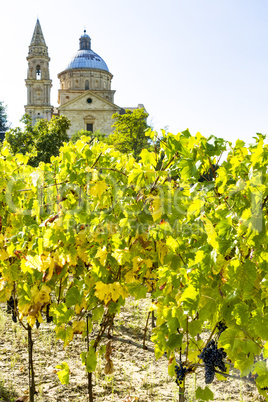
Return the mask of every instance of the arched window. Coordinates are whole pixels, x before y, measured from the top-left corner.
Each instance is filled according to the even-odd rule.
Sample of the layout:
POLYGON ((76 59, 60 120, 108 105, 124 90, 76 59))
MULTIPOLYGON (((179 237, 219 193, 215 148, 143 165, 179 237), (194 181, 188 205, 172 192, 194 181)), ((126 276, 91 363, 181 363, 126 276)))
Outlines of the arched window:
POLYGON ((37 80, 41 80, 41 70, 40 65, 37 65, 36 68, 36 78, 37 80))
POLYGON ((85 90, 89 90, 89 80, 86 80, 85 83, 85 90))

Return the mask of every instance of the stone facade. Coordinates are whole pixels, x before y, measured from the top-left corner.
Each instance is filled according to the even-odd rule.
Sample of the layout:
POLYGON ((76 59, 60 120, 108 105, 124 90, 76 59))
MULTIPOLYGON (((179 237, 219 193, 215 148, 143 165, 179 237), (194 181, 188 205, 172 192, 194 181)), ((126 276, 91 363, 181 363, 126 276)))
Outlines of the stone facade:
POLYGON ((70 137, 76 132, 82 130, 95 131, 99 130, 99 131, 108 135, 113 131, 111 126, 112 122, 112 115, 117 112, 119 114, 122 109, 93 91, 85 90, 69 101, 58 107, 58 111, 60 115, 65 115, 71 122, 71 127, 68 133, 70 137))
MULTIPOLYGON (((28 63, 28 72, 26 81, 27 91, 27 104, 24 110, 31 115, 34 124, 38 118, 42 118, 51 119, 53 109, 53 115, 64 115, 70 120, 71 124, 68 134, 70 137, 79 130, 87 130, 93 132, 97 130, 107 135, 111 134, 113 130, 112 126, 113 122, 112 115, 115 113, 124 113, 124 108, 117 106, 114 102, 114 97, 115 91, 111 89, 111 83, 113 76, 110 72, 104 60, 91 49, 91 40, 85 30, 79 41, 79 49, 68 65, 65 70, 59 73, 58 77, 60 81, 60 88, 58 92, 58 99, 59 107, 53 108, 50 104, 50 91, 52 83, 49 77, 49 62, 48 51, 40 25, 39 20, 37 20, 27 59, 28 63)), ((143 105, 138 105, 138 108, 143 107, 143 105)))

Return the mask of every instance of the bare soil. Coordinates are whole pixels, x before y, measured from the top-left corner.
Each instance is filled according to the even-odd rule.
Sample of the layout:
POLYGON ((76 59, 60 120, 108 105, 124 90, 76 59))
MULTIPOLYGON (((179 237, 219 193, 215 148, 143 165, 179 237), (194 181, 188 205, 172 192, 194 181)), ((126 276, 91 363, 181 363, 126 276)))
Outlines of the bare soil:
MULTIPOLYGON (((105 361, 103 357, 98 363, 97 369, 93 376, 94 395, 96 402, 107 401, 137 402, 179 401, 179 389, 174 380, 167 374, 168 360, 164 357, 156 361, 153 353, 133 345, 116 341, 113 345, 112 359, 114 366, 114 372, 110 375, 104 375, 104 369, 105 361)), ((84 368, 81 364, 80 353, 86 350, 86 342, 79 334, 64 350, 62 341, 56 340, 53 330, 53 325, 41 324, 40 329, 33 329, 34 349, 34 359, 37 393, 35 400, 47 402, 88 401, 87 390, 87 377, 84 368), (56 365, 67 361, 71 371, 69 385, 62 385, 58 379, 56 365)), ((26 401, 28 389, 28 367, 27 332, 17 324, 12 323, 11 316, 6 314, 6 305, 0 305, 0 400, 5 402, 16 401, 19 397, 26 401)), ((129 299, 116 321, 113 335, 142 345, 147 314, 148 303, 129 299)), ((226 401, 241 402, 254 402, 265 400, 259 396, 255 386, 242 381, 230 379, 221 382, 215 379, 211 387, 215 396, 214 400, 220 402, 226 401)), ((199 386, 205 388, 203 368, 194 376, 189 376, 186 385, 186 402, 195 402, 195 389, 199 386)), ((153 349, 153 344, 150 340, 151 332, 151 325, 149 325, 145 344, 153 349)))

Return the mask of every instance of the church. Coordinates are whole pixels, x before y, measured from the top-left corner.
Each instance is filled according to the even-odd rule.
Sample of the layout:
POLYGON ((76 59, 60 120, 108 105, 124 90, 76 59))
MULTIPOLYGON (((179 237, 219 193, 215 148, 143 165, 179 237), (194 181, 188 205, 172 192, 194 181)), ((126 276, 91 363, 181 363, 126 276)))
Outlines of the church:
MULTIPOLYGON (((113 122, 112 115, 115 113, 124 114, 125 108, 120 107, 114 103, 114 97, 115 91, 111 89, 111 83, 113 76, 110 72, 107 65, 103 59, 91 49, 91 39, 85 30, 79 41, 79 49, 64 70, 57 75, 60 81, 60 88, 58 91, 58 107, 52 107, 50 97, 52 83, 49 72, 49 61, 48 48, 46 44, 39 20, 37 20, 30 45, 27 58, 28 64, 27 79, 25 80, 27 89, 27 104, 24 111, 30 115, 34 125, 37 120, 42 118, 50 120, 53 115, 59 116, 64 115, 70 120, 71 126, 68 132, 70 138, 76 131, 85 130, 93 132, 98 130, 108 136, 113 130, 112 126, 113 122)), ((143 104, 139 104, 137 108, 143 108, 143 104)), ((136 108, 126 108, 134 110, 136 108)))

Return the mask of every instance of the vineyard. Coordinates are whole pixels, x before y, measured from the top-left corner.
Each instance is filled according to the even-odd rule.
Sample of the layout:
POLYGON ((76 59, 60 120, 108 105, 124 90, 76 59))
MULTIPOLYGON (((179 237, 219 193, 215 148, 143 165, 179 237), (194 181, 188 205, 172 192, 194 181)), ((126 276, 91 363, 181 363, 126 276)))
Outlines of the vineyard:
MULTIPOLYGON (((0 301, 8 313, 3 325, 13 322, 9 338, 23 336, 23 344, 27 355, 27 376, 30 402, 40 399, 38 383, 42 367, 35 355, 49 333, 54 346, 60 343, 65 353, 71 348, 85 374, 86 392, 81 400, 118 400, 98 397, 98 377, 113 378, 119 364, 118 356, 125 350, 122 360, 129 359, 130 347, 143 351, 163 374, 177 401, 195 401, 217 400, 215 383, 240 381, 255 389, 263 400, 268 400, 268 369, 266 363, 268 356, 268 283, 267 219, 268 192, 267 183, 268 147, 263 136, 259 133, 250 147, 238 140, 235 145, 212 136, 207 139, 198 133, 193 137, 186 131, 175 135, 163 132, 156 151, 143 150, 138 161, 106 144, 83 137, 74 144, 70 142, 62 146, 59 157, 52 157, 50 164, 40 163, 38 167, 28 166, 28 156, 17 154, 15 158, 3 143, 0 160, 1 175, 0 182, 0 301), (123 315, 130 300, 144 306, 139 338, 126 343, 126 329, 135 321, 131 314, 123 315), (190 400, 189 383, 194 384, 190 400)), ((62 358, 51 368, 66 389, 70 389, 74 367, 70 368, 64 353, 60 353, 62 358)), ((128 402, 140 397, 133 392, 121 396, 128 402)), ((148 134, 155 143, 156 133, 149 130, 148 134)), ((150 400, 165 400, 161 395, 150 400)))
MULTIPOLYGON (((179 388, 176 384, 173 377, 169 376, 167 370, 167 360, 164 356, 156 361, 152 349, 154 344, 149 340, 152 332, 150 323, 147 329, 146 344, 150 350, 144 350, 136 345, 138 344, 142 346, 147 315, 150 299, 141 301, 129 298, 114 323, 114 337, 127 341, 133 341, 133 344, 112 340, 112 358, 114 365, 114 372, 108 375, 104 374, 105 355, 99 359, 93 376, 93 396, 97 402, 157 402, 170 401, 177 402, 179 398, 179 388)), ((36 393, 35 398, 37 402, 50 402, 87 401, 87 375, 81 363, 77 351, 86 350, 86 340, 78 333, 67 347, 63 348, 62 341, 56 340, 52 325, 43 323, 39 328, 33 327, 36 393), (69 385, 61 384, 57 374, 58 369, 54 368, 60 362, 65 361, 70 368, 69 385)), ((27 396, 27 366, 27 334, 19 327, 11 324, 11 317, 4 313, 5 321, 0 320, 1 351, 0 400, 4 395, 3 402, 16 401, 19 396, 27 396)), ((210 386, 214 394, 214 401, 257 402, 262 401, 254 384, 230 378, 226 381, 215 380, 210 386)), ((205 389, 204 373, 201 369, 198 373, 187 378, 185 394, 186 401, 191 402, 195 401, 196 384, 205 389)), ((234 374, 239 375, 237 369, 234 374)), ((104 344, 109 341, 105 339, 104 344)))

